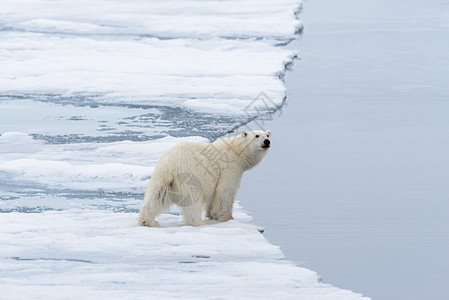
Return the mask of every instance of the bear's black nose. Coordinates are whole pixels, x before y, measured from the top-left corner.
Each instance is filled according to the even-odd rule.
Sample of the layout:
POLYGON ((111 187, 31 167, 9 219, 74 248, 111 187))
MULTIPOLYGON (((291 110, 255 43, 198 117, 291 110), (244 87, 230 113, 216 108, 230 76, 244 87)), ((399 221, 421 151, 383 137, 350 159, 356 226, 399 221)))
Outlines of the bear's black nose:
POLYGON ((270 140, 266 139, 265 141, 264 139, 264 144, 265 146, 269 146, 270 144, 270 140))

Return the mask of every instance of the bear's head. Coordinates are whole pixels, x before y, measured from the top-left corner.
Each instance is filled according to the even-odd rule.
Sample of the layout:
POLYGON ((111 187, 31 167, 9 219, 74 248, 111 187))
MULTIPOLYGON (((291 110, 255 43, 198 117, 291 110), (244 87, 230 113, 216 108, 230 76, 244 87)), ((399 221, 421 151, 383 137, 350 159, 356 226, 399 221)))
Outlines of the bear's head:
POLYGON ((265 152, 270 148, 271 144, 270 140, 271 134, 270 130, 265 131, 257 130, 251 131, 247 131, 243 130, 241 133, 241 139, 242 137, 245 141, 246 146, 249 148, 250 152, 264 151, 265 152))
POLYGON ((257 131, 242 131, 238 138, 240 140, 240 144, 243 149, 241 149, 242 153, 241 157, 244 158, 245 164, 245 170, 250 169, 259 163, 263 158, 267 152, 271 145, 270 139, 271 137, 271 133, 269 130, 265 131, 255 130, 257 131))
POLYGON ((232 150, 237 156, 239 161, 241 161, 243 169, 246 170, 250 169, 259 163, 263 158, 267 152, 271 145, 271 133, 269 130, 265 131, 258 130, 252 131, 247 131, 243 130, 240 135, 235 136, 230 138, 226 138, 218 140, 213 143, 218 143, 217 146, 221 144, 227 148, 232 150))

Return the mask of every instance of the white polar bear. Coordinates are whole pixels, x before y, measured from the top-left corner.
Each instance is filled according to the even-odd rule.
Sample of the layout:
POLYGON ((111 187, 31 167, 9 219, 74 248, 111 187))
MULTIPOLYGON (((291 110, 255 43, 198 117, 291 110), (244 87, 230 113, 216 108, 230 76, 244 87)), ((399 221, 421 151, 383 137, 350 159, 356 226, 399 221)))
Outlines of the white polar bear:
POLYGON ((233 219, 232 213, 234 200, 240 185, 243 172, 255 166, 262 160, 270 146, 270 130, 266 131, 244 131, 238 136, 220 139, 212 143, 183 142, 167 150, 161 157, 151 177, 139 214, 139 224, 145 226, 160 226, 155 218, 175 203, 181 208, 185 224, 195 226, 206 224, 202 217, 202 209, 206 209, 206 217, 213 220, 226 221, 233 219))

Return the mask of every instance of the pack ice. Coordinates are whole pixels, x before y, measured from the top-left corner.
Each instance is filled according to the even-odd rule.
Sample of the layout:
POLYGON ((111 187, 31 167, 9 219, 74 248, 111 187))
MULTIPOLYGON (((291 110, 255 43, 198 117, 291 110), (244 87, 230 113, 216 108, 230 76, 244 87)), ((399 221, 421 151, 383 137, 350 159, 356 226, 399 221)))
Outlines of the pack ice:
POLYGON ((300 0, 259 1, 251 0, 206 1, 194 0, 151 1, 85 0, 2 0, 0 14, 0 284, 1 299, 102 299, 255 299, 362 299, 360 295, 321 282, 317 274, 287 261, 279 248, 267 242, 240 205, 235 206, 234 221, 197 227, 182 226, 181 215, 174 209, 160 216, 161 229, 136 226, 137 213, 145 188, 160 155, 168 148, 181 141, 211 141, 257 117, 273 111, 282 105, 285 97, 285 87, 282 81, 286 68, 298 54, 284 47, 302 27, 297 17, 300 0))

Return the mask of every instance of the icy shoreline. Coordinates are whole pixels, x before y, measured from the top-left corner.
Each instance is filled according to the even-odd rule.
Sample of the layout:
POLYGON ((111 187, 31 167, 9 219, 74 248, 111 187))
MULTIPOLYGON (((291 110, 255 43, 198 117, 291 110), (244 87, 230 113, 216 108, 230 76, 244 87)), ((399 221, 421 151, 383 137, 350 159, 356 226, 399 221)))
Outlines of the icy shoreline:
POLYGON ((268 243, 251 222, 251 218, 236 204, 235 221, 198 227, 182 226, 181 216, 174 214, 164 214, 161 218, 161 224, 167 228, 147 228, 136 225, 136 213, 114 213, 109 211, 87 210, 68 210, 35 214, 9 213, 0 217, 0 236, 4 247, 0 250, 2 268, 0 272, 2 295, 6 299, 22 298, 71 299, 79 298, 88 299, 108 298, 117 299, 143 298, 202 299, 363 299, 359 295, 322 283, 315 272, 295 266, 287 261, 279 248, 268 243))

